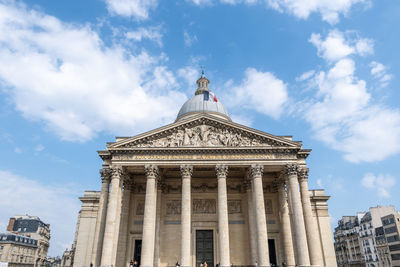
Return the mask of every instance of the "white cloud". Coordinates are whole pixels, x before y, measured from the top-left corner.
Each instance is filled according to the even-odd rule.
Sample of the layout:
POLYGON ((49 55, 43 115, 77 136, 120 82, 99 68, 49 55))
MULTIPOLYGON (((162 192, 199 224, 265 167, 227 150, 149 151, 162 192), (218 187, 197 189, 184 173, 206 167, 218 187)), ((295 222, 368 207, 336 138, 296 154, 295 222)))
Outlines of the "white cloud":
MULTIPOLYGON (((381 160, 400 152, 400 114, 399 110, 376 104, 372 102, 373 97, 367 90, 366 82, 355 75, 355 61, 347 56, 351 54, 363 55, 369 49, 363 48, 356 48, 358 43, 365 43, 365 39, 357 37, 350 39, 337 31, 332 31, 325 40, 321 40, 320 36, 314 35, 311 42, 315 44, 321 57, 330 63, 336 63, 327 71, 320 71, 311 76, 305 74, 307 85, 317 89, 314 98, 303 108, 303 116, 311 126, 316 138, 322 141, 334 149, 344 152, 344 159, 353 162, 372 162, 381 160)), ((374 64, 371 71, 374 76, 383 71, 382 66, 374 64)))
POLYGON ((178 91, 174 75, 163 64, 160 58, 153 57, 144 51, 139 54, 134 54, 117 44, 109 47, 104 44, 96 32, 88 26, 66 24, 56 18, 37 11, 29 10, 23 5, 9 2, 0 4, 0 79, 2 87, 7 88, 7 93, 15 103, 15 107, 27 118, 44 122, 48 129, 56 133, 64 140, 81 141, 89 140, 99 132, 104 131, 119 135, 129 135, 173 121, 179 108, 186 98, 184 94, 178 91))
POLYGON ((133 17, 140 20, 147 19, 149 16, 149 11, 157 7, 158 3, 158 0, 106 0, 107 7, 110 13, 126 17, 133 17))
POLYGON ((376 190, 379 197, 386 198, 390 198, 391 196, 389 191, 391 187, 395 185, 396 181, 394 177, 390 175, 385 174, 387 175, 381 174, 375 175, 371 173, 366 173, 363 178, 362 177, 361 184, 366 188, 372 190, 376 190))
POLYGON ((33 180, 20 176, 8 171, 0 170, 0 195, 5 196, 0 203, 0 225, 3 231, 10 217, 19 214, 27 214, 37 216, 45 222, 50 224, 51 237, 49 256, 61 255, 67 245, 69 248, 73 241, 77 217, 80 205, 78 198, 83 192, 77 189, 77 185, 45 185, 33 180))
POLYGON ((365 55, 373 53, 373 44, 372 40, 364 38, 351 38, 350 33, 344 33, 337 30, 331 30, 325 40, 322 39, 320 34, 311 34, 310 42, 316 46, 318 51, 319 56, 330 62, 336 61, 346 57, 352 54, 365 55))
POLYGON ((299 82, 301 82, 307 80, 313 76, 314 76, 314 75, 316 71, 315 70, 312 70, 305 72, 301 75, 302 76, 296 77, 296 81, 299 82))
POLYGON ((371 70, 370 72, 373 77, 379 81, 380 85, 380 87, 384 87, 388 85, 389 81, 392 79, 392 75, 388 73, 387 67, 380 63, 375 61, 372 61, 370 64, 371 70))
POLYGON ((288 95, 286 85, 283 81, 279 79, 273 74, 269 72, 260 72, 253 68, 248 68, 245 72, 245 77, 240 85, 234 86, 228 83, 225 87, 232 87, 227 89, 230 95, 225 97, 229 101, 225 101, 232 107, 243 107, 249 109, 255 110, 260 113, 267 115, 275 119, 279 118, 283 110, 284 105, 288 99, 288 95))
POLYGON ((190 47, 191 46, 198 41, 197 36, 195 35, 190 35, 185 29, 184 34, 184 43, 186 47, 190 47))
MULTIPOLYGON (((341 15, 346 16, 352 7, 357 4, 364 4, 368 6, 371 0, 341 0, 337 1, 327 0, 260 0, 219 0, 220 3, 231 4, 231 5, 238 4, 244 4, 251 5, 258 4, 265 5, 280 12, 286 12, 302 19, 307 19, 311 13, 316 13, 321 15, 323 20, 331 24, 338 23, 341 15)), ((219 1, 205 0, 186 0, 200 6, 208 6, 219 1)))
POLYGON ((182 68, 180 68, 177 72, 178 76, 185 81, 188 87, 188 92, 192 94, 196 89, 196 82, 199 77, 199 69, 192 66, 186 66, 182 68))
POLYGON ((156 42, 161 48, 162 44, 162 39, 161 28, 162 27, 159 26, 155 27, 148 27, 146 28, 142 27, 138 29, 135 31, 130 31, 125 34, 126 38, 132 40, 139 42, 140 42, 145 39, 147 39, 156 42))
POLYGON ((311 13, 319 13, 322 17, 323 20, 331 24, 334 24, 338 22, 341 14, 346 16, 349 11, 353 5, 360 3, 367 3, 370 1, 364 0, 340 0, 340 1, 322 0, 265 0, 269 6, 281 12, 285 11, 294 15, 299 18, 303 19, 307 19, 311 13))

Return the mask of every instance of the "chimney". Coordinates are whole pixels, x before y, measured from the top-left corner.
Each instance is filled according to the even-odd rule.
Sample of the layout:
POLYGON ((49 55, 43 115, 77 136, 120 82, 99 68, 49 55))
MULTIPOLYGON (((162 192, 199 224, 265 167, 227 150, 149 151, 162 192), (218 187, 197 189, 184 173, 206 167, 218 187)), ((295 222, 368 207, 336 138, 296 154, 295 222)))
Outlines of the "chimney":
POLYGON ((14 224, 15 220, 15 218, 10 218, 9 221, 9 223, 7 227, 6 231, 10 231, 10 233, 13 229, 14 224))

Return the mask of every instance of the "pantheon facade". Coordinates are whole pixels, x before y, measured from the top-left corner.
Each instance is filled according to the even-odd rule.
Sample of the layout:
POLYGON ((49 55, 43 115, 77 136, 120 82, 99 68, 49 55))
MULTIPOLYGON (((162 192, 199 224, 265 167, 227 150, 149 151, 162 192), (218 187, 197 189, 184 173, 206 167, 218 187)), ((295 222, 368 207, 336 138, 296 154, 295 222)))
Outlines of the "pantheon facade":
POLYGON ((308 186, 308 171, 306 159, 312 150, 303 148, 301 141, 293 141, 291 136, 277 136, 232 122, 224 107, 209 90, 209 80, 203 75, 198 79, 196 94, 183 105, 174 123, 159 128, 133 137, 116 138, 115 142, 107 143, 105 150, 97 152, 104 162, 101 171, 101 191, 86 191, 81 200, 82 208, 79 214, 74 246, 75 250, 74 267, 91 266, 128 267, 131 261, 137 261, 143 267, 158 266, 199 266, 205 260, 209 266, 295 266, 337 267, 327 204, 329 198, 322 189, 310 190, 308 186))

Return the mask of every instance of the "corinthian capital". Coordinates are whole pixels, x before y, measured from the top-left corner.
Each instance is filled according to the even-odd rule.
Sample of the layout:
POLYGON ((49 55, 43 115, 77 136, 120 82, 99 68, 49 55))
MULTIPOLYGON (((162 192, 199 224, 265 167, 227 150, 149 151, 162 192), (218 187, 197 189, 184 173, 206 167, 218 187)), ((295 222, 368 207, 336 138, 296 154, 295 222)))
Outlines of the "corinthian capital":
POLYGON ((264 167, 263 165, 253 164, 252 166, 251 164, 250 173, 250 178, 253 179, 257 176, 262 176, 263 174, 264 167))
POLYGON ((157 179, 159 172, 158 167, 155 165, 145 165, 145 169, 146 177, 149 178, 153 178, 157 179))
POLYGON ((222 178, 226 178, 228 174, 228 166, 226 165, 218 164, 220 165, 216 165, 216 169, 217 177, 220 178, 220 177, 222 178))
POLYGON ((285 173, 287 176, 296 175, 297 175, 297 173, 298 165, 295 163, 289 163, 291 164, 286 164, 285 167, 285 173))
POLYGON ((107 167, 108 168, 103 168, 99 171, 101 176, 102 182, 108 182, 110 180, 112 173, 111 169, 107 167))
POLYGON ((116 178, 120 179, 122 177, 123 173, 123 171, 122 166, 113 166, 112 168, 111 166, 112 179, 116 178))
POLYGON ((193 166, 191 165, 182 165, 180 166, 181 176, 184 177, 191 177, 193 172, 193 166))
POLYGON ((300 181, 303 180, 307 180, 308 178, 309 169, 304 167, 302 168, 298 168, 298 178, 300 181))

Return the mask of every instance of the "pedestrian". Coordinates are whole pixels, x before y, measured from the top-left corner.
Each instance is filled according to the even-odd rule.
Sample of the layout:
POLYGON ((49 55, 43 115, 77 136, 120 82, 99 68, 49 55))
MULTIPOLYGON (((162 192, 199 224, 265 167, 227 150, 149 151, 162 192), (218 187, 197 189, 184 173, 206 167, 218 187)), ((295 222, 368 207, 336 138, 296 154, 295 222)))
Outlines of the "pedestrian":
POLYGON ((178 261, 176 263, 176 267, 180 267, 180 265, 178 261))
POLYGON ((134 266, 133 259, 132 261, 131 259, 130 264, 129 266, 132 267, 134 266))
POLYGON ((206 260, 204 263, 204 267, 208 267, 206 260))
POLYGON ((135 260, 133 263, 133 267, 139 267, 139 265, 137 261, 135 260))

